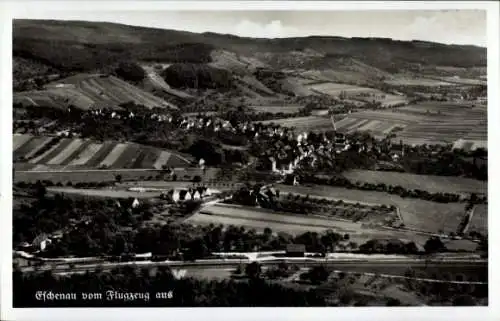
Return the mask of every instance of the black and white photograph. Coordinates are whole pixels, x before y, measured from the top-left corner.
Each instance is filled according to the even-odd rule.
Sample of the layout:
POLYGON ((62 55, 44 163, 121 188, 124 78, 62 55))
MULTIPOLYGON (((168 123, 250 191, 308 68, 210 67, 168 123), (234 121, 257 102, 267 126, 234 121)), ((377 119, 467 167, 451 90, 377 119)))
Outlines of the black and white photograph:
POLYGON ((219 3, 220 10, 193 7, 188 10, 171 8, 122 10, 117 0, 112 10, 64 10, 27 8, 8 22, 12 46, 1 51, 11 58, 12 100, 1 108, 13 118, 6 123, 2 159, 10 161, 4 179, 12 195, 7 206, 2 202, 3 221, 12 246, 3 250, 8 256, 11 308, 122 308, 120 313, 127 314, 127 308, 248 308, 333 307, 356 311, 357 307, 487 307, 491 305, 491 272, 488 241, 490 202, 488 190, 488 125, 496 126, 489 113, 498 106, 498 82, 493 105, 490 63, 491 36, 485 4, 462 9, 404 8, 357 9, 311 10, 237 8, 219 3))

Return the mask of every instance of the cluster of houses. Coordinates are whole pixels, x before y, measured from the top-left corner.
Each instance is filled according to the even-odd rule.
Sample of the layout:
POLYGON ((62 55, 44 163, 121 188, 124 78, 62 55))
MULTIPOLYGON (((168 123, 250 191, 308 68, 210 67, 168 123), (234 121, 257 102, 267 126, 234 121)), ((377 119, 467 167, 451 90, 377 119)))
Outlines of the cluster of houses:
MULTIPOLYGON (((156 121, 172 123, 180 129, 189 130, 205 130, 222 133, 224 132, 244 136, 257 142, 271 143, 266 155, 262 155, 261 160, 263 167, 277 173, 288 174, 294 171, 301 162, 306 160, 314 165, 318 158, 326 155, 337 154, 354 148, 360 152, 366 147, 355 142, 349 142, 345 135, 337 131, 334 119, 332 117, 332 128, 335 133, 333 138, 329 138, 324 134, 320 143, 309 141, 307 132, 297 134, 291 128, 283 127, 278 125, 247 122, 242 122, 235 125, 228 121, 214 116, 206 116, 202 115, 174 117, 170 115, 152 113, 146 116, 156 121)), ((99 110, 89 111, 94 116, 116 118, 131 118, 138 117, 132 112, 99 110)), ((391 145, 389 153, 396 162, 404 153, 402 141, 400 145, 391 145)))
MULTIPOLYGON (((166 191, 164 189, 156 188, 134 187, 129 188, 129 191, 144 193, 143 192, 159 191, 163 191, 160 197, 165 200, 168 200, 175 203, 191 200, 201 200, 206 197, 213 195, 216 191, 210 189, 205 186, 196 186, 198 187, 181 188, 177 188, 166 191)), ((131 207, 135 207, 139 205, 139 203, 136 198, 131 207)))

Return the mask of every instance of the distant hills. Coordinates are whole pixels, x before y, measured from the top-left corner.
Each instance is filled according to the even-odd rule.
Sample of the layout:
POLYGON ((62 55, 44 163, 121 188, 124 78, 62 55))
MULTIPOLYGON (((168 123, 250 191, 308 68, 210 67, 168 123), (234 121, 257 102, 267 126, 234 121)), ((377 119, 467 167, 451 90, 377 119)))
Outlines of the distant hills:
POLYGON ((215 91, 226 97, 246 97, 261 99, 311 95, 311 90, 305 85, 314 82, 333 82, 367 86, 379 85, 396 77, 418 77, 422 76, 476 78, 486 73, 486 49, 481 47, 452 45, 418 41, 399 41, 382 38, 350 38, 317 36, 273 39, 240 37, 213 33, 196 33, 140 27, 101 22, 38 20, 13 20, 13 76, 16 102, 33 105, 50 104, 62 109, 70 103, 84 110, 96 105, 117 105, 127 102, 139 103, 149 107, 180 107, 192 103, 206 92, 215 91))
POLYGON ((393 71, 403 69, 412 64, 461 67, 465 68, 486 66, 486 48, 471 46, 448 45, 418 41, 399 41, 382 38, 358 38, 324 37, 315 36, 298 38, 258 39, 211 33, 197 33, 130 26, 118 24, 98 22, 41 20, 13 20, 13 52, 15 57, 27 58, 59 69, 84 71, 102 67, 107 63, 120 59, 130 59, 163 62, 180 62, 203 63, 212 61, 211 50, 222 49, 248 57, 259 57, 263 63, 273 65, 278 54, 282 61, 290 58, 289 68, 301 67, 293 63, 297 51, 306 54, 312 52, 316 53, 316 60, 321 66, 321 61, 328 65, 329 58, 348 57, 382 70, 393 71))

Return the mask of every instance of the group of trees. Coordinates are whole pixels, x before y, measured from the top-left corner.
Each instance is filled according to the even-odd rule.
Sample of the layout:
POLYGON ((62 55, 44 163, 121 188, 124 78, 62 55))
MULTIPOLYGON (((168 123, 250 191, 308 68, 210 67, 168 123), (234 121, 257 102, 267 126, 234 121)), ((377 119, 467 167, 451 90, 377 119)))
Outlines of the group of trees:
POLYGON ((170 86, 177 88, 211 89, 228 90, 233 86, 233 76, 229 71, 213 67, 207 64, 175 63, 162 71, 162 76, 170 86))
POLYGON ((386 254, 420 254, 418 248, 414 242, 404 242, 398 239, 385 240, 381 239, 373 239, 375 240, 370 240, 363 244, 359 246, 359 252, 367 254, 379 253, 386 254))
POLYGON ((122 79, 133 83, 137 83, 143 80, 146 76, 144 69, 135 62, 127 61, 123 61, 125 62, 120 62, 114 71, 118 77, 122 79))
POLYGON ((211 139, 201 138, 192 142, 192 144, 183 151, 193 156, 197 159, 203 158, 205 160, 205 164, 209 166, 218 166, 226 164, 230 164, 239 163, 244 164, 249 161, 249 154, 245 150, 237 149, 225 148, 219 143, 211 139))
POLYGON ((484 150, 478 150, 471 153, 464 153, 459 151, 453 152, 446 151, 434 156, 429 156, 419 157, 418 153, 412 154, 410 153, 401 161, 405 171, 417 174, 426 175, 455 176, 461 176, 478 179, 479 180, 487 180, 488 174, 487 164, 485 162, 479 163, 477 160, 481 158, 487 159, 487 152, 484 150))
POLYGON ((37 35, 32 37, 16 36, 13 42, 13 57, 27 59, 48 67, 41 72, 54 70, 68 72, 86 72, 105 69, 117 61, 168 61, 174 63, 207 63, 212 60, 210 54, 214 47, 208 44, 188 42, 176 42, 167 44, 156 36, 155 42, 148 42, 136 43, 132 46, 125 42, 87 43, 81 43, 77 41, 57 39, 40 39, 37 35))

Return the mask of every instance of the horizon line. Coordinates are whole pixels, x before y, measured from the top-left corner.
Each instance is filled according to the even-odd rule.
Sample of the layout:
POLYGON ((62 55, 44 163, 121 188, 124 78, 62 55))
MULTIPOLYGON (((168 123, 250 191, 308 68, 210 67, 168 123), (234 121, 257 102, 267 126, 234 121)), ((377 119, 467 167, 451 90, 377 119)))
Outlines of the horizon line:
POLYGON ((243 39, 268 40, 285 39, 327 38, 347 39, 380 40, 390 40, 396 42, 418 42, 430 44, 435 44, 447 46, 466 47, 472 47, 484 49, 488 48, 475 44, 467 44, 447 43, 417 39, 405 40, 389 37, 384 37, 380 36, 374 37, 367 37, 357 36, 349 37, 333 35, 327 35, 313 34, 304 36, 286 37, 277 37, 273 38, 267 37, 258 37, 242 36, 230 33, 222 33, 210 31, 198 32, 191 31, 180 29, 172 29, 142 25, 133 24, 129 24, 121 22, 115 22, 103 20, 90 20, 68 19, 41 19, 19 18, 13 18, 11 22, 18 21, 54 21, 94 23, 102 23, 125 26, 139 28, 160 30, 182 32, 201 35, 206 34, 213 34, 221 36, 228 36, 243 39))

